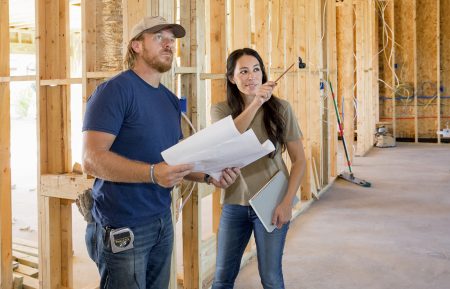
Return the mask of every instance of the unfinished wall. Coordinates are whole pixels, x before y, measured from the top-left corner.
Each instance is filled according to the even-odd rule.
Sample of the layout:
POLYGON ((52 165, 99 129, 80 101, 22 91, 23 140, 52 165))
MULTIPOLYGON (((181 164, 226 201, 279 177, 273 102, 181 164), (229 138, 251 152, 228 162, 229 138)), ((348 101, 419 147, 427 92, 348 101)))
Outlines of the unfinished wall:
POLYGON ((395 7, 393 1, 376 1, 377 8, 378 28, 378 51, 379 73, 379 92, 380 96, 379 101, 379 115, 380 121, 392 124, 393 133, 395 134, 396 130, 396 122, 394 121, 396 110, 394 98, 395 94, 395 75, 394 71, 395 53, 393 45, 393 41, 395 33, 394 12, 395 7))
MULTIPOLYGON (((376 7, 374 2, 355 0, 340 3, 337 10, 337 38, 338 82, 337 93, 339 101, 339 109, 343 119, 344 136, 350 162, 352 162, 354 154, 361 156, 365 155, 373 146, 375 125, 378 120, 378 86, 375 82, 378 77, 378 65, 378 43, 374 40, 377 32, 376 25, 376 7)), ((392 75, 387 62, 382 62, 383 68, 381 77, 388 79, 392 75)), ((382 45, 389 46, 389 37, 382 38, 382 45)), ((383 92, 387 90, 383 85, 383 92)))
MULTIPOLYGON (((440 81, 440 86, 439 90, 441 97, 441 103, 440 107, 441 117, 441 121, 440 125, 441 129, 446 128, 450 128, 450 49, 448 49, 450 46, 450 13, 447 12, 450 11, 450 1, 442 0, 440 2, 440 81)), ((449 142, 449 139, 441 139, 444 141, 449 142)))
MULTIPOLYGON (((446 96, 444 83, 449 81, 444 68, 448 66, 448 54, 447 50, 449 33, 447 12, 442 12, 448 10, 449 1, 433 0, 418 0, 414 1, 402 0, 391 0, 388 5, 393 3, 395 7, 393 21, 390 25, 394 26, 395 56, 391 63, 394 67, 394 88, 396 101, 391 105, 389 96, 386 96, 384 85, 380 85, 380 105, 381 119, 394 123, 396 137, 405 140, 428 142, 439 142, 443 141, 437 131, 441 130, 446 124, 448 116, 448 100, 446 96)), ((389 59, 380 57, 380 78, 385 82, 387 77, 386 68, 389 59)), ((382 28, 383 15, 379 15, 379 21, 382 28)), ((378 1, 379 6, 385 5, 386 1, 378 1)), ((388 14, 387 10, 384 14, 384 19, 388 14)))
MULTIPOLYGON (((395 100, 396 136, 400 138, 407 138, 414 139, 415 116, 414 95, 415 66, 414 47, 411 43, 414 43, 414 29, 410 29, 414 26, 414 2, 407 0, 397 0, 395 3, 395 14, 404 16, 402 21, 396 21, 395 26, 395 40, 398 44, 395 48, 395 59, 394 68, 397 76, 395 86, 395 100)), ((388 120, 393 121, 392 118, 388 120)))
POLYGON ((337 72, 338 76, 338 85, 336 89, 337 100, 341 117, 344 116, 342 119, 342 125, 344 129, 344 137, 346 141, 348 151, 350 160, 353 160, 354 135, 354 109, 353 102, 355 97, 354 88, 355 79, 354 76, 355 69, 354 44, 354 33, 348 33, 353 29, 355 21, 352 1, 347 1, 337 7, 336 19, 337 25, 337 60, 338 68, 337 72))
POLYGON ((416 11, 417 15, 416 19, 417 35, 417 85, 416 89, 418 118, 418 139, 437 139, 436 131, 438 130, 437 99, 438 92, 437 73, 438 66, 437 57, 439 41, 437 41, 438 37, 438 29, 437 31, 438 18, 437 1, 421 0, 416 0, 416 11))
POLYGON ((374 134, 376 123, 378 120, 376 111, 378 110, 378 101, 379 96, 378 91, 373 91, 373 84, 376 73, 378 67, 376 42, 372 41, 375 37, 375 15, 375 3, 371 1, 357 1, 355 4, 355 12, 356 20, 355 24, 356 66, 356 71, 357 113, 356 117, 357 121, 357 141, 356 154, 360 156, 364 155, 373 147, 374 141, 374 134))

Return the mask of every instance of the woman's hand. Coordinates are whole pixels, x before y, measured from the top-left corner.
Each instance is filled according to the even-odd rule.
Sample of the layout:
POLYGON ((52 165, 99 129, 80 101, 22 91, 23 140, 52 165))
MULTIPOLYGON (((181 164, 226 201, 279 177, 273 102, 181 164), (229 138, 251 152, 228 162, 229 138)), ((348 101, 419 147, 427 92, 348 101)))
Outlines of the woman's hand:
POLYGON ((292 214, 292 207, 291 202, 287 202, 283 200, 276 208, 274 212, 272 220, 272 224, 276 226, 279 229, 281 229, 283 225, 287 223, 291 220, 292 214))
POLYGON ((275 82, 271 81, 267 81, 267 82, 263 84, 260 86, 259 87, 256 92, 253 101, 254 102, 260 106, 261 106, 267 101, 271 98, 274 87, 277 85, 275 82))

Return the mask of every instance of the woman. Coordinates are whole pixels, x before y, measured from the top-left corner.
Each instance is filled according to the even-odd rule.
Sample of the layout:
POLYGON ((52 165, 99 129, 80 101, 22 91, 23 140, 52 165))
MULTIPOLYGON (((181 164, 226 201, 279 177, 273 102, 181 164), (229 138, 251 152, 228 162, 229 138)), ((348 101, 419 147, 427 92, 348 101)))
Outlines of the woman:
POLYGON ((274 152, 241 169, 241 174, 233 185, 226 189, 222 195, 223 209, 219 227, 217 260, 215 278, 212 289, 233 288, 235 279, 239 271, 241 259, 253 230, 255 238, 257 250, 259 274, 264 288, 284 288, 282 269, 282 256, 286 237, 292 212, 292 201, 298 189, 305 170, 305 157, 301 139, 302 135, 290 105, 287 101, 272 96, 273 88, 277 85, 272 81, 267 81, 267 77, 262 59, 254 49, 244 48, 231 53, 227 61, 227 101, 212 107, 212 120, 216 121, 231 115, 238 130, 242 133, 251 128, 262 143, 269 138, 276 147, 274 152), (265 185, 280 169, 289 177, 288 187, 285 197, 275 210, 272 221, 277 227, 272 233, 268 233, 249 204, 249 199, 265 185), (292 164, 290 175, 280 153, 287 149, 292 164))

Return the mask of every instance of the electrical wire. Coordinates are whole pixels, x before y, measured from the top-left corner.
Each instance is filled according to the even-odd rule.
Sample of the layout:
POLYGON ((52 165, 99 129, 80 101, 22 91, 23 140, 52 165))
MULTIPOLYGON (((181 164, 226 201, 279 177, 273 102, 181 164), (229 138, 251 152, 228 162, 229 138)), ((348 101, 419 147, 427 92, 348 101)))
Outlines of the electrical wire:
MULTIPOLYGON (((173 201, 178 202, 178 200, 183 199, 190 185, 190 190, 188 195, 187 196, 180 204, 181 205, 176 206, 177 208, 177 214, 181 213, 188 200, 189 200, 192 194, 195 187, 195 182, 193 181, 189 181, 185 188, 178 198, 177 197, 175 201, 173 198, 173 201)), ((181 113, 183 119, 188 123, 194 134, 197 132, 197 131, 194 126, 190 120, 184 112, 181 113)))

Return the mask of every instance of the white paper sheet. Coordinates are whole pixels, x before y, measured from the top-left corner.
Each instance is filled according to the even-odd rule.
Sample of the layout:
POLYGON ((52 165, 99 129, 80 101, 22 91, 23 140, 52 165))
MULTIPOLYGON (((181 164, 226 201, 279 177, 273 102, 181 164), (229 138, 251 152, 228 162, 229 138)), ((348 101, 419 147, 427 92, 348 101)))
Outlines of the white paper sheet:
POLYGON ((207 173, 217 180, 220 178, 222 170, 226 168, 235 167, 241 168, 272 152, 275 148, 271 141, 267 139, 262 145, 254 133, 251 129, 242 134, 237 130, 231 117, 229 116, 202 130, 183 141, 162 152, 162 156, 169 165, 190 164, 194 165, 193 171, 207 173))

